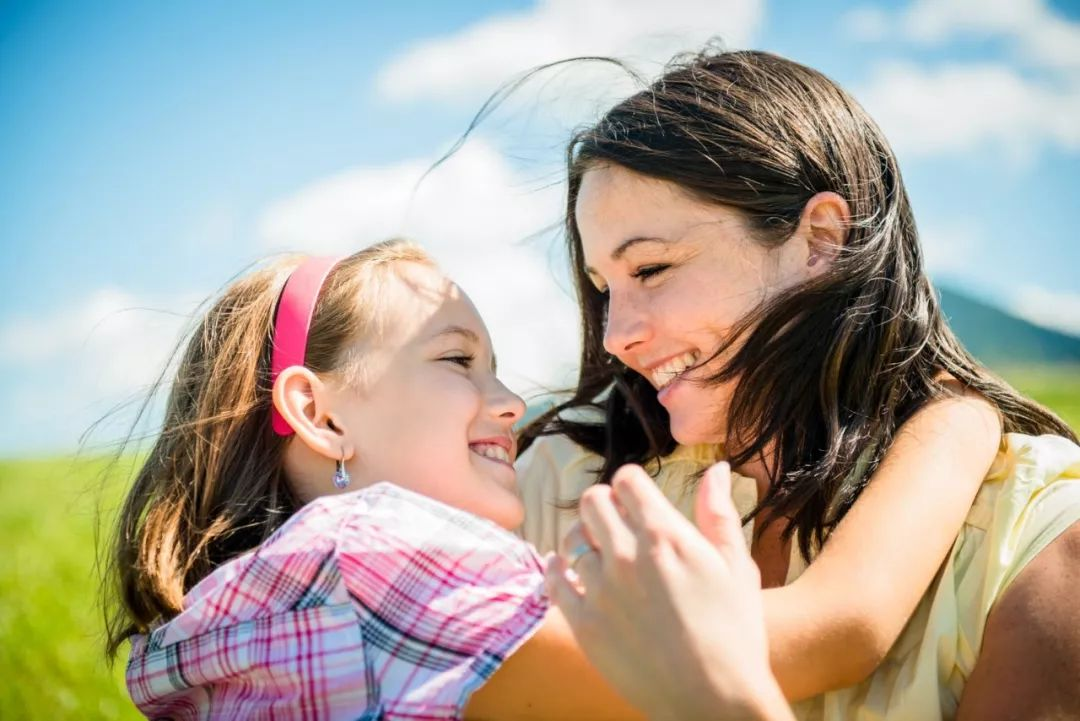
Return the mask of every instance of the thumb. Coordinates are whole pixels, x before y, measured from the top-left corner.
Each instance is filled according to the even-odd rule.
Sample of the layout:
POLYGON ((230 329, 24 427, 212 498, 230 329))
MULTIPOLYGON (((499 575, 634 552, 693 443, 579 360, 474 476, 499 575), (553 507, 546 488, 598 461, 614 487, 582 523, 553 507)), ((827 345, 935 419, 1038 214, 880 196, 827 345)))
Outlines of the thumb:
POLYGON ((695 502, 695 521, 698 529, 716 549, 723 552, 736 551, 746 552, 745 540, 742 530, 742 522, 732 500, 730 467, 725 461, 713 465, 706 471, 699 488, 695 502))
POLYGON ((575 634, 581 625, 584 612, 584 598, 582 594, 571 582, 567 577, 568 568, 564 559, 555 554, 549 554, 546 560, 545 576, 544 581, 546 591, 553 604, 559 608, 575 634))

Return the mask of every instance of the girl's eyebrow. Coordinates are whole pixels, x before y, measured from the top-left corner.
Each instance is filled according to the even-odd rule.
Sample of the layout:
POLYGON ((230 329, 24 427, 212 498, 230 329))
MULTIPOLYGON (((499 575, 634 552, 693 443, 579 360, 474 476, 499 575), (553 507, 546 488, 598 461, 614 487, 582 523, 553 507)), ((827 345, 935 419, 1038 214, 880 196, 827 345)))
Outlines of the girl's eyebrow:
MULTIPOLYGON (((478 334, 474 331, 468 328, 457 325, 452 325, 444 328, 432 336, 432 340, 438 339, 447 336, 457 335, 462 337, 476 345, 481 345, 481 340, 478 334)), ((494 352, 492 352, 492 372, 497 371, 497 361, 494 352)))
POLYGON ((476 332, 468 328, 457 325, 452 325, 444 328, 432 336, 432 340, 451 335, 456 335, 461 336, 475 344, 480 344, 480 338, 476 332))

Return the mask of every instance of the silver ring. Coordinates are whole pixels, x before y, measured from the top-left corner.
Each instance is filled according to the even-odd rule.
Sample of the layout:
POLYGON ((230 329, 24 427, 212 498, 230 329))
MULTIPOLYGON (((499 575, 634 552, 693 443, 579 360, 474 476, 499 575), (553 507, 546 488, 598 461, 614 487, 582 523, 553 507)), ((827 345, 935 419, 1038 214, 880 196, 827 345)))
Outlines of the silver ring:
POLYGON ((590 552, 597 550, 592 545, 587 542, 583 542, 571 550, 568 554, 566 559, 569 568, 573 569, 580 560, 590 552))

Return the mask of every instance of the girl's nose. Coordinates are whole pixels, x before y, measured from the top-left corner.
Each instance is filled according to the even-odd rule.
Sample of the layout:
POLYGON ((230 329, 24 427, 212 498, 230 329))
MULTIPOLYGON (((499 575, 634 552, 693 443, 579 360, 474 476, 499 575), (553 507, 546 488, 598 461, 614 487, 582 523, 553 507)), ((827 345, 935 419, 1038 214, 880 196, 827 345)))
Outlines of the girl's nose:
POLYGON ((489 407, 493 415, 502 420, 507 421, 509 426, 518 422, 524 415, 526 406, 524 400, 509 390, 499 379, 494 379, 492 392, 489 398, 489 407))

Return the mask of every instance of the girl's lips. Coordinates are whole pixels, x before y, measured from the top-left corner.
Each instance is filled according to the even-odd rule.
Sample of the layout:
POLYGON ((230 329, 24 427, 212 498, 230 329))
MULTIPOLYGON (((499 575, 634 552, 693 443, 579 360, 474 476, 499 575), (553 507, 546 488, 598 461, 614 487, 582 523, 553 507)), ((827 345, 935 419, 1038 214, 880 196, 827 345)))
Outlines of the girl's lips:
POLYGON ((486 456, 473 450, 472 452, 479 457, 492 462, 500 465, 507 468, 514 469, 513 461, 504 460, 497 458, 486 456))
POLYGON ((472 441, 468 444, 470 451, 479 456, 512 467, 516 456, 513 440, 507 436, 500 436, 480 440, 472 441))
POLYGON ((496 436, 487 438, 473 440, 469 442, 470 447, 480 445, 493 445, 501 447, 510 454, 514 455, 514 441, 508 436, 496 436))

